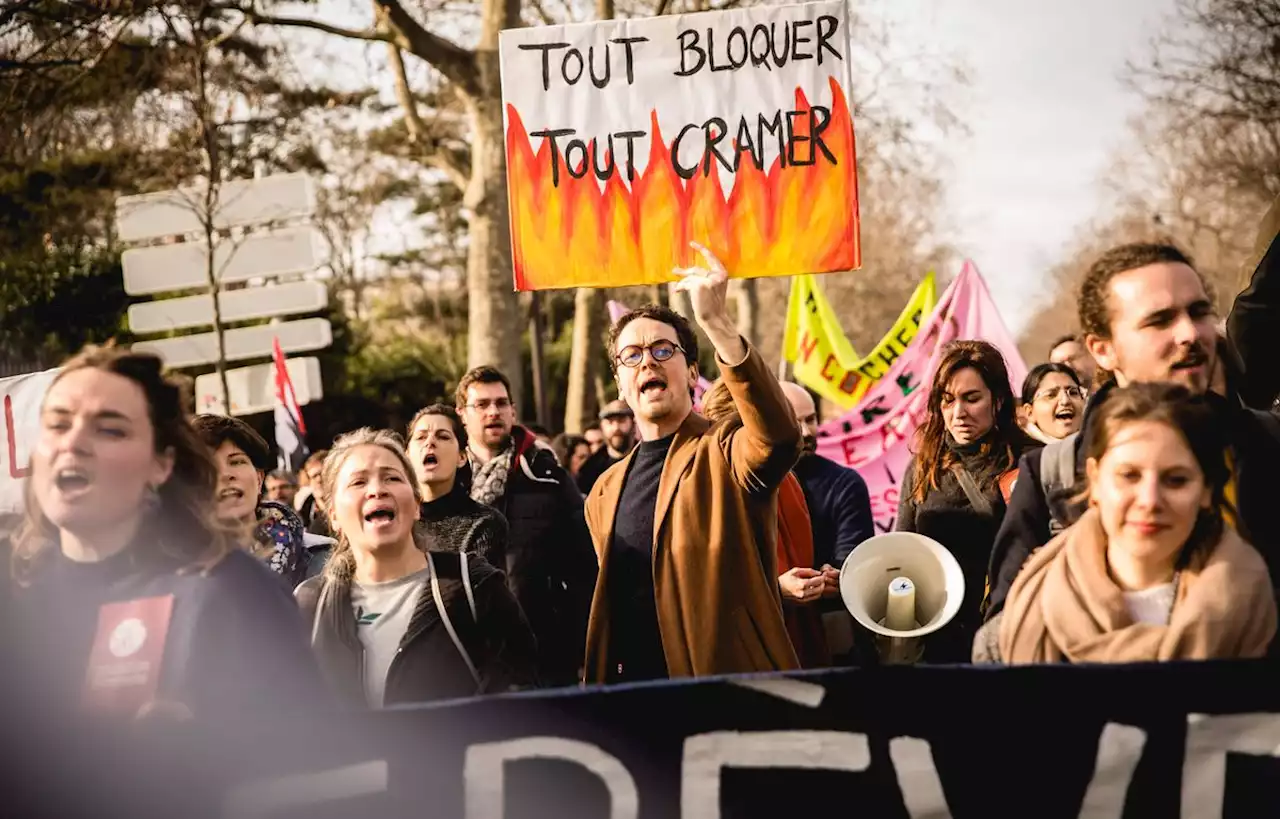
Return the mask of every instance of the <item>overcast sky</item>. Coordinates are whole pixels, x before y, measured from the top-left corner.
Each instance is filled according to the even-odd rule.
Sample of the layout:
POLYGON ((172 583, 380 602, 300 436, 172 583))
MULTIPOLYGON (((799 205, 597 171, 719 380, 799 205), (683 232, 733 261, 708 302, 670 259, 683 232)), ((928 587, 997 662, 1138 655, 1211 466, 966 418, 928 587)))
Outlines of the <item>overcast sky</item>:
POLYGON ((1029 317, 1046 285, 1043 271, 1058 258, 1065 242, 1103 205, 1098 185, 1111 159, 1128 145, 1127 121, 1141 110, 1141 101, 1121 82, 1126 59, 1141 62, 1150 52, 1149 42, 1168 22, 1176 0, 854 0, 891 18, 898 49, 962 58, 973 80, 960 109, 972 134, 948 146, 948 218, 957 246, 974 260, 986 278, 1007 322, 1016 333, 1029 317))

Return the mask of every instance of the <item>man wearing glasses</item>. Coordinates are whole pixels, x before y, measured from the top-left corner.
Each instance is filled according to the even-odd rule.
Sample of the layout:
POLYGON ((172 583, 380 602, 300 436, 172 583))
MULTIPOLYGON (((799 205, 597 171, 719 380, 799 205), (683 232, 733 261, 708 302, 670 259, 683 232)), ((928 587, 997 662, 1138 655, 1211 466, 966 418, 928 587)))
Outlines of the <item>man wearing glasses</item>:
POLYGON ((582 497, 572 479, 558 463, 553 450, 538 445, 535 434, 516 422, 507 378, 496 368, 484 366, 472 369, 459 381, 455 403, 468 433, 467 457, 470 469, 470 494, 472 499, 498 509, 507 519, 509 530, 506 567, 507 582, 519 602, 538 641, 538 671, 541 682, 550 686, 574 685, 579 679, 589 606, 596 577, 596 561, 584 521, 582 497))
MULTIPOLYGON (((631 408, 642 440, 624 460, 610 468, 593 486, 586 501, 587 520, 600 564, 587 638, 586 679, 591 682, 617 682, 797 668, 798 664, 784 625, 776 581, 776 491, 802 449, 800 431, 784 393, 757 351, 739 335, 726 307, 728 273, 710 252, 695 244, 708 266, 675 271, 684 277, 676 287, 690 294, 694 316, 714 346, 721 375, 732 394, 739 418, 712 424, 691 409, 698 376, 698 341, 687 320, 667 308, 651 305, 624 314, 611 329, 608 347, 620 395, 631 408)), ((822 578, 816 579, 814 595, 821 593, 822 578)))

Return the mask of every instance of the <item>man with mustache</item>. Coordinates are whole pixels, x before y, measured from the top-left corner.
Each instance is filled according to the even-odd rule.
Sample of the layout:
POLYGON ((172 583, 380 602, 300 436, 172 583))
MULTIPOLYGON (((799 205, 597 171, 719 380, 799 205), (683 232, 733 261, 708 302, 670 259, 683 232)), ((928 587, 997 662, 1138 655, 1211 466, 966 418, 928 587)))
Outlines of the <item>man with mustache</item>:
MULTIPOLYGON (((1232 473, 1226 496, 1236 511, 1233 522, 1242 535, 1265 556, 1275 585, 1280 576, 1280 527, 1272 509, 1275 499, 1273 470, 1280 453, 1280 420, 1268 412, 1245 409, 1237 392, 1247 381, 1227 370, 1222 383, 1230 386, 1225 397, 1209 391, 1217 367, 1232 367, 1231 357, 1220 356, 1215 309, 1203 281, 1189 258, 1171 245, 1133 244, 1110 249, 1090 268, 1082 284, 1077 308, 1087 347, 1100 368, 1101 385, 1089 398, 1080 433, 1024 456, 1006 514, 994 544, 988 577, 987 620, 1001 611, 1009 588, 1029 555, 1084 512, 1073 500, 1083 488, 1085 464, 1080 454, 1098 408, 1114 386, 1140 382, 1180 382, 1211 403, 1223 427, 1231 432, 1231 446, 1226 454, 1232 473)), ((1259 379, 1263 370, 1255 368, 1248 378, 1259 379)), ((1261 313, 1262 299, 1256 299, 1255 315, 1261 313)))
MULTIPOLYGON (((739 334, 727 308, 728 272, 710 252, 694 244, 708 266, 682 270, 677 288, 689 293, 695 318, 714 346, 721 375, 732 396, 738 417, 713 424, 693 411, 694 388, 698 379, 698 340, 687 320, 668 308, 650 304, 622 316, 611 328, 608 348, 620 394, 634 412, 641 441, 623 461, 610 468, 595 484, 586 501, 587 519, 600 564, 587 638, 586 679, 591 682, 618 682, 798 668, 798 661, 785 627, 777 583, 777 491, 800 452, 800 433, 782 390, 757 351, 739 334)), ((803 591, 820 596, 824 580, 820 576, 807 583, 803 591)))
POLYGON ((631 409, 621 398, 608 403, 600 413, 599 418, 604 444, 600 449, 594 451, 582 466, 577 478, 579 487, 584 494, 589 493, 593 485, 606 470, 626 457, 635 444, 635 434, 634 417, 631 409))
POLYGON ((538 643, 538 675, 543 683, 554 686, 575 684, 579 678, 588 612, 596 577, 596 561, 583 517, 583 498, 572 479, 558 463, 553 449, 539 445, 533 432, 517 424, 507 378, 494 367, 484 366, 472 369, 461 379, 456 392, 456 408, 464 423, 468 440, 466 455, 470 470, 469 492, 472 499, 495 508, 508 520, 509 532, 505 568, 509 586, 524 611, 538 643))

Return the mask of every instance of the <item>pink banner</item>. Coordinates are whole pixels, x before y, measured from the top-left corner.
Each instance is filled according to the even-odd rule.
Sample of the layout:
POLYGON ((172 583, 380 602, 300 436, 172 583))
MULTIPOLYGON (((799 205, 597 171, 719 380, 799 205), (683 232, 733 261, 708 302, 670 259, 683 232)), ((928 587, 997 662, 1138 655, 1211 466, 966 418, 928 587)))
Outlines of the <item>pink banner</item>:
POLYGON ((928 387, 939 362, 942 345, 957 339, 981 339, 994 344, 1004 355, 1015 395, 1020 391, 1027 369, 975 265, 967 260, 962 270, 943 293, 935 309, 907 349, 855 408, 819 428, 818 454, 856 469, 867 483, 878 532, 893 530, 898 504, 898 486, 911 457, 910 442, 927 409, 928 387))

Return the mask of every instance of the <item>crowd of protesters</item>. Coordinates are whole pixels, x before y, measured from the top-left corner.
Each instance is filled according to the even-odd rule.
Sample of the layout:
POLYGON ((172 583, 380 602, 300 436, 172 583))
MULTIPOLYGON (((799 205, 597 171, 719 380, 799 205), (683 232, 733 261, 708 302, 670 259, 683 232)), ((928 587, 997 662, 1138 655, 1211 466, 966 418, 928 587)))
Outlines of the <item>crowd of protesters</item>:
MULTIPOLYGON (((720 377, 694 411, 700 337, 688 319, 654 304, 624 314, 609 330, 608 349, 618 392, 586 434, 555 437, 517 422, 508 379, 492 366, 468 371, 451 400, 422 408, 403 431, 363 429, 343 435, 295 474, 271 470, 268 444, 237 418, 191 414, 156 356, 90 347, 64 365, 44 399, 24 522, 10 541, 6 613, 19 626, 21 665, 45 695, 60 701, 89 700, 102 641, 116 652, 127 632, 102 632, 116 606, 134 606, 164 630, 163 652, 133 707, 207 717, 262 707, 266 688, 371 707, 530 688, 875 663, 875 653, 844 637, 851 623, 840 601, 840 566, 875 531, 866 484, 855 471, 817 455, 818 411, 808 391, 777 379, 729 316, 726 270, 701 247, 704 265, 677 271, 701 334, 713 346, 720 377)), ((1280 205, 1266 217, 1250 282, 1223 323, 1191 259, 1167 244, 1124 245, 1106 253, 1086 272, 1079 295, 1080 334, 1054 343, 1015 394, 1000 350, 980 338, 951 342, 942 352, 902 484, 896 528, 930 537, 956 556, 967 587, 958 616, 924 644, 924 663, 1108 662, 1259 657, 1273 650, 1280 562, 1274 464, 1280 461, 1280 424, 1273 406, 1280 388, 1280 248, 1274 243, 1280 205)))

